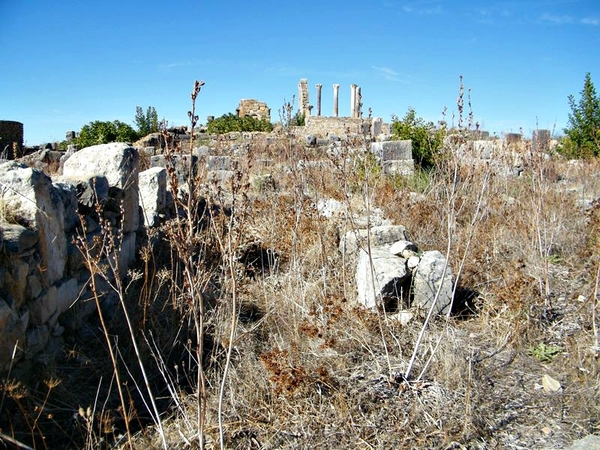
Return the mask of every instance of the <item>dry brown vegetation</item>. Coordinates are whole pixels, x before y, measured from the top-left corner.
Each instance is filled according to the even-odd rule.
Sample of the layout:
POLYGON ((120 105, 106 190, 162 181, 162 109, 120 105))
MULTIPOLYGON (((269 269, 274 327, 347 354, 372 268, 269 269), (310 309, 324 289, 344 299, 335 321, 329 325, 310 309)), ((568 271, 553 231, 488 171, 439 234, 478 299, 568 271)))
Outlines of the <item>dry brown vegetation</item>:
POLYGON ((600 263, 600 205, 584 208, 579 200, 590 194, 600 195, 600 164, 595 160, 576 163, 529 154, 525 171, 519 178, 493 174, 488 165, 462 165, 449 145, 433 173, 404 179, 381 174, 355 142, 333 157, 304 147, 284 130, 277 143, 250 147, 233 178, 220 184, 209 181, 201 169, 178 204, 181 215, 148 235, 137 266, 121 288, 135 331, 130 334, 121 308, 107 319, 106 328, 91 326, 88 335, 69 337, 67 350, 56 363, 31 362, 24 372, 33 373, 28 382, 4 381, 0 402, 2 435, 37 448, 201 448, 423 448, 563 448, 577 438, 600 431, 600 381, 597 306, 600 263), (338 251, 339 236, 353 227, 355 217, 372 214, 377 207, 387 219, 405 226, 412 241, 423 250, 450 248, 450 263, 459 276, 454 315, 434 319, 428 326, 410 377, 404 376, 424 321, 417 317, 404 326, 387 311, 369 311, 355 305, 354 267, 338 251), (315 206, 328 197, 344 202, 347 211, 332 218, 322 217, 315 206), (544 374, 561 382, 556 392, 541 388, 544 374), (106 353, 107 342, 113 342, 118 361, 112 365, 106 353), (119 401, 114 373, 119 373, 124 400, 119 401), (148 390, 141 379, 141 365, 151 376, 148 390), (150 396, 161 411, 160 421, 153 413, 150 396), (140 346, 139 356, 130 343, 134 340, 140 346), (266 173, 277 183, 264 182, 266 173))

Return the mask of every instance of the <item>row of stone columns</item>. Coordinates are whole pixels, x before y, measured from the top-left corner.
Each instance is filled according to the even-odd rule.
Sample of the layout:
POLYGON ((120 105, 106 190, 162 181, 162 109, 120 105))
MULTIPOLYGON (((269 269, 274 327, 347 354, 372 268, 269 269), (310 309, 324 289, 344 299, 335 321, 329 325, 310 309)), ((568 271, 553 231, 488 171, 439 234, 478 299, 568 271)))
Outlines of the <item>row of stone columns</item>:
MULTIPOLYGON (((309 104, 308 81, 307 79, 301 79, 298 86, 299 90, 299 109, 305 117, 310 117, 313 107, 309 104)), ((350 117, 357 119, 362 117, 362 101, 361 88, 355 84, 351 84, 351 112, 350 117)), ((338 117, 339 113, 339 84, 333 84, 333 117, 338 117)), ((322 91, 322 84, 316 84, 316 115, 321 117, 322 105, 321 99, 322 91)))

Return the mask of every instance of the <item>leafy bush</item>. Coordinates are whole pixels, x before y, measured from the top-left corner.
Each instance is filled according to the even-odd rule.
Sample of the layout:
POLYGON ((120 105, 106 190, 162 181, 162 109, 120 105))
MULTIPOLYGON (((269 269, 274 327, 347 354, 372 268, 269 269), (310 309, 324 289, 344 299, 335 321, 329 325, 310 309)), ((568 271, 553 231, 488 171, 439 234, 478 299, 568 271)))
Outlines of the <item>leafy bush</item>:
POLYGON ((416 116, 416 112, 413 108, 409 108, 403 119, 399 120, 396 116, 392 118, 392 138, 396 140, 412 140, 412 148, 413 158, 418 166, 423 169, 428 169, 433 167, 436 153, 442 148, 445 133, 444 129, 436 130, 433 123, 416 116))
POLYGON ((131 126, 118 120, 113 121, 94 121, 82 127, 82 128, 74 142, 80 149, 94 145, 116 142, 133 142, 138 139, 138 134, 131 126))
POLYGON ((585 77, 583 89, 580 94, 581 96, 580 101, 576 103, 573 94, 568 97, 571 110, 568 125, 564 130, 566 137, 561 146, 559 151, 567 156, 577 158, 593 156, 598 156, 600 153, 600 99, 597 94, 589 72, 585 77))
POLYGON ((291 120, 290 125, 295 126, 305 126, 306 118, 304 114, 299 111, 298 110, 294 116, 293 116, 291 120))
POLYGON ((229 113, 215 119, 211 120, 207 123, 207 132, 211 134, 222 134, 235 131, 243 132, 262 131, 269 132, 273 130, 273 125, 266 119, 260 119, 250 116, 239 117, 231 113, 229 113))
POLYGON ((134 121, 137 128, 137 132, 140 137, 146 136, 152 133, 158 132, 160 128, 160 124, 158 119, 158 115, 155 108, 151 106, 147 108, 145 114, 141 106, 136 106, 136 113, 134 121))

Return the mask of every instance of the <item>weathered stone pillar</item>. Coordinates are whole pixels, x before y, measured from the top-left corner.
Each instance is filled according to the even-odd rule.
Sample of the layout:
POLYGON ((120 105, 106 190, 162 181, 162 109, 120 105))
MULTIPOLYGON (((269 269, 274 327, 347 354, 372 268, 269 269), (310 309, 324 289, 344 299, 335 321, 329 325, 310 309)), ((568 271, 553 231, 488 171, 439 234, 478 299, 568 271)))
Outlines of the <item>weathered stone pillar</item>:
POLYGON ((339 102, 339 89, 340 85, 338 84, 334 84, 333 87, 333 117, 338 117, 339 109, 338 110, 339 102))
POLYGON ((310 111, 311 109, 309 104, 308 81, 306 78, 300 79, 299 88, 299 109, 302 114, 306 117, 310 117, 310 111))
POLYGON ((361 87, 357 86, 356 90, 355 109, 355 118, 360 119, 358 118, 362 118, 362 100, 361 87))
POLYGON ((316 84, 317 107, 316 115, 319 116, 321 116, 321 100, 322 84, 316 84))

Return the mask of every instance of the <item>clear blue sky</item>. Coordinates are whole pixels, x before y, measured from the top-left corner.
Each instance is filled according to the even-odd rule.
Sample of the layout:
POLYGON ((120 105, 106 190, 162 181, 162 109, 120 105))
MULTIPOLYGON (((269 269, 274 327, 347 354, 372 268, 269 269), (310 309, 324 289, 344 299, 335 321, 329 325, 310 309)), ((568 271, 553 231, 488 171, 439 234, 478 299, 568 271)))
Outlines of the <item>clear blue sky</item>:
POLYGON ((0 0, 0 120, 23 121, 27 145, 63 139, 66 131, 77 130, 92 120, 119 120, 132 124, 136 106, 152 106, 173 125, 186 124, 190 92, 195 78, 206 82, 198 101, 198 114, 204 123, 206 116, 234 112, 241 98, 255 98, 269 104, 274 122, 284 101, 297 94, 299 78, 308 78, 311 104, 315 104, 315 83, 323 84, 323 115, 332 115, 332 84, 340 83, 340 114, 349 116, 350 84, 361 85, 365 115, 369 107, 387 122, 393 114, 402 117, 410 105, 425 119, 438 122, 446 105, 448 122, 456 108, 459 74, 471 92, 474 115, 484 129, 499 133, 524 131, 528 135, 535 127, 562 130, 568 120, 568 94, 579 95, 587 71, 600 92, 600 0, 524 0, 520 1, 390 0, 335 0, 282 2, 257 0, 195 1, 134 1, 0 0))

